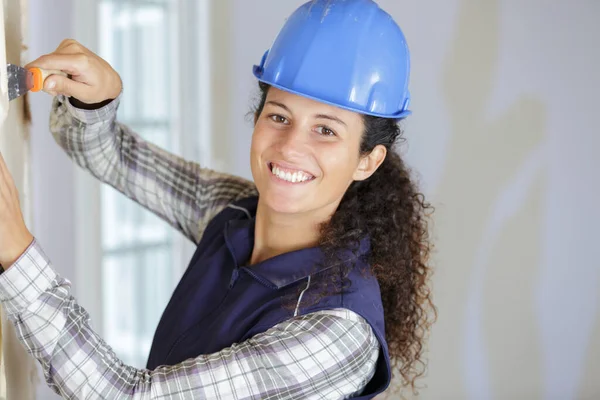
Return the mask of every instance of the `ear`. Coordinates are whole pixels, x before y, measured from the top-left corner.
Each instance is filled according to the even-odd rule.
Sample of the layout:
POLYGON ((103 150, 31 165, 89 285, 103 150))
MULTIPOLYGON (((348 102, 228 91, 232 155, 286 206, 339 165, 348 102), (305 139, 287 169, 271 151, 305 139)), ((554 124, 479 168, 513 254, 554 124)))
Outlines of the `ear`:
POLYGON ((360 160, 357 168, 353 175, 353 180, 357 180, 359 181, 364 180, 368 178, 374 173, 384 160, 387 153, 387 149, 382 145, 377 145, 368 155, 362 156, 360 160))

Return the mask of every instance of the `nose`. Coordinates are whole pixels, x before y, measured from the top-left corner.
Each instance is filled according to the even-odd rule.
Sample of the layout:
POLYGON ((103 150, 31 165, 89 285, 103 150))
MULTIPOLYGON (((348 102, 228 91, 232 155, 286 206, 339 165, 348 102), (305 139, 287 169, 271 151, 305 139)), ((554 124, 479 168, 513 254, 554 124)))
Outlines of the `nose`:
POLYGON ((294 126, 284 132, 281 138, 280 145, 280 150, 283 156, 287 158, 301 157, 306 154, 307 148, 307 135, 305 131, 302 127, 294 126))

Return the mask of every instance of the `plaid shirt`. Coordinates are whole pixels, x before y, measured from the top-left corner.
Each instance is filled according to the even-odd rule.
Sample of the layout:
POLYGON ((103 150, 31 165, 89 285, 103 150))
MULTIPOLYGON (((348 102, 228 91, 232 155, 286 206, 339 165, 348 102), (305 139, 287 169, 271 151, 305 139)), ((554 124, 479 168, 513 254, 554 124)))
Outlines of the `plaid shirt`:
MULTIPOLYGON (((53 390, 67 399, 189 399, 193 398, 212 399, 340 399, 359 394, 374 373, 380 345, 369 325, 358 315, 346 309, 333 309, 295 317, 247 340, 213 354, 200 355, 176 365, 160 366, 154 370, 140 369, 125 365, 91 327, 88 315, 72 295, 70 282, 57 274, 38 242, 34 240, 18 261, 0 276, 0 298, 27 351, 41 363, 46 380, 53 390)), ((247 180, 206 169, 167 152, 142 139, 128 128, 116 122, 117 99, 99 110, 87 111, 75 108, 61 95, 55 101, 51 119, 51 130, 57 142, 77 164, 91 172, 94 176, 160 216, 197 244, 206 225, 216 214, 233 201, 257 193, 254 185, 247 180)))

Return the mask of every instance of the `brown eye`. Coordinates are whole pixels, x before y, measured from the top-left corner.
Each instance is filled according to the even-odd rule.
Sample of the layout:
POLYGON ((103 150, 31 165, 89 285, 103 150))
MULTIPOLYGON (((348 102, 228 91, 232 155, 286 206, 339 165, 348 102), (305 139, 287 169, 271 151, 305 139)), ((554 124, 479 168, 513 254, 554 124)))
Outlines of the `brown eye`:
POLYGON ((287 123, 287 119, 284 117, 283 116, 274 114, 275 115, 271 115, 270 117, 274 122, 279 123, 287 123))
POLYGON ((324 126, 321 126, 317 128, 317 132, 325 136, 336 136, 335 132, 332 130, 324 126))

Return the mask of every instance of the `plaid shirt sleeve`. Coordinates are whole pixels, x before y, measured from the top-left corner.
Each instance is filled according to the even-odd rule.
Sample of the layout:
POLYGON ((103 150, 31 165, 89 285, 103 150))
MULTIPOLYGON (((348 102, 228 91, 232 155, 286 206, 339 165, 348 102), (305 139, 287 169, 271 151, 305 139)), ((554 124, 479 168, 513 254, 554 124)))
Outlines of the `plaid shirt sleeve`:
POLYGON ((159 367, 155 370, 139 369, 125 365, 110 348, 91 328, 88 315, 72 296, 69 281, 57 275, 38 243, 35 239, 18 261, 0 276, 0 297, 9 318, 15 325, 20 339, 27 351, 41 363, 47 382, 54 391, 68 399, 343 399, 359 393, 373 376, 379 352, 379 344, 370 327, 360 316, 348 310, 340 309, 323 311, 293 318, 277 325, 265 332, 213 354, 202 355, 175 365, 159 367))
POLYGON ((165 220, 197 244, 205 227, 216 214, 233 201, 256 194, 255 183, 239 177, 214 171, 170 153, 143 139, 128 127, 117 122, 116 117, 121 96, 98 110, 85 110, 76 108, 63 96, 57 96, 54 101, 50 121, 50 129, 57 143, 76 163, 101 181, 108 184, 165 220))

